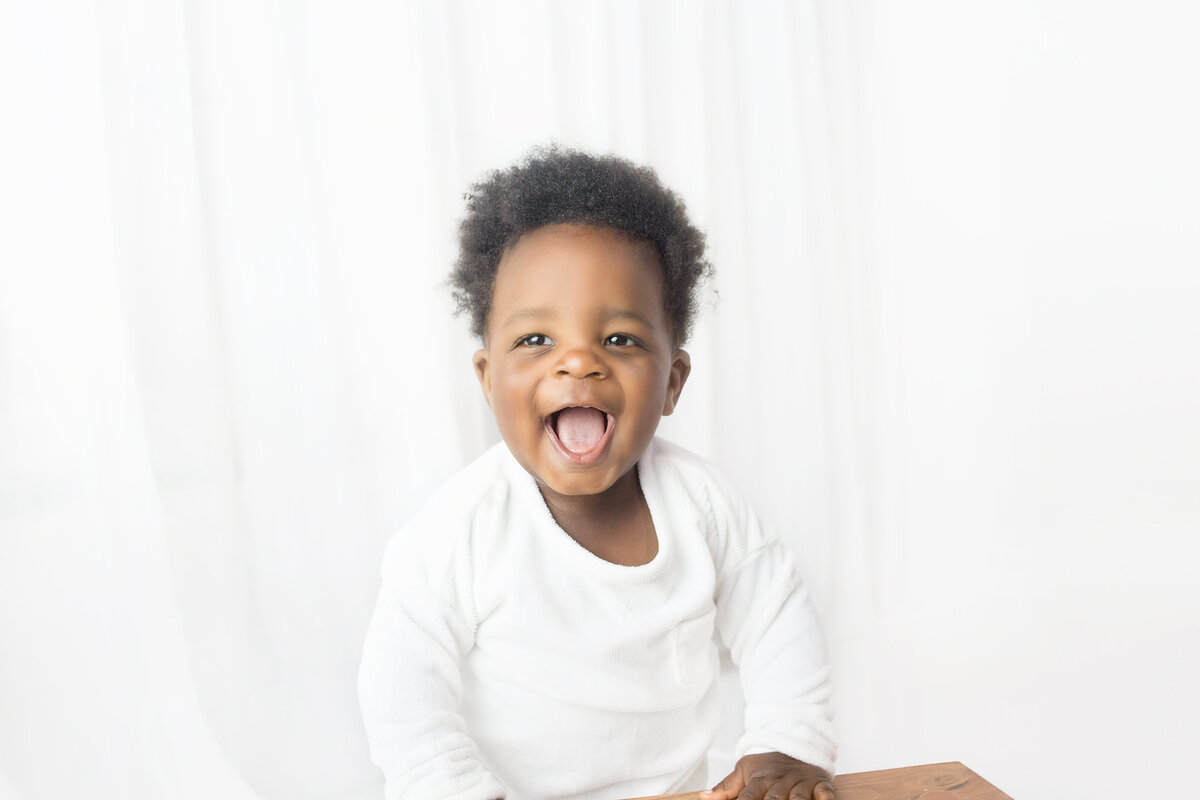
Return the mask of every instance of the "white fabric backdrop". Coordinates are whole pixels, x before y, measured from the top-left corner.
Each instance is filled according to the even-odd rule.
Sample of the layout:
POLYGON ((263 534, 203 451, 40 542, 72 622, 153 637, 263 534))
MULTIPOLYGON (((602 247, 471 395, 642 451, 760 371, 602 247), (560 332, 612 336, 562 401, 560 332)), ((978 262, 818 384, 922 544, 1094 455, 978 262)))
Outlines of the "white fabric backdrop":
POLYGON ((477 176, 550 139, 647 161, 683 196, 710 239, 719 289, 692 342, 694 377, 663 433, 719 462, 798 551, 830 636, 838 676, 844 771, 961 759, 1018 798, 1186 793, 1184 756, 1195 751, 1200 632, 1194 535, 1200 527, 1197 220, 1196 14, 1166 1, 1125 8, 1070 0, 985 7, 960 3, 352 3, 129 0, 30 2, 0 5, 0 577, 0 796, 19 798, 356 798, 378 793, 358 721, 353 681, 383 542, 432 489, 496 437, 468 365, 473 346, 443 290, 462 194, 477 176))

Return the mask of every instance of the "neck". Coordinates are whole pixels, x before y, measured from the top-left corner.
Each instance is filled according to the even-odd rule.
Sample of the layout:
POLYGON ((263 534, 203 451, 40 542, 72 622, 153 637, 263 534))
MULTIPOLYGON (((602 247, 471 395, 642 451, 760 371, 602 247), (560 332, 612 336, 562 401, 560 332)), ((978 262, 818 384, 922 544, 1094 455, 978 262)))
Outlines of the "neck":
POLYGON ((635 565, 647 563, 657 554, 657 539, 647 505, 634 467, 603 492, 595 495, 561 495, 544 485, 538 484, 547 505, 557 524, 577 542, 597 556, 616 563, 635 565))

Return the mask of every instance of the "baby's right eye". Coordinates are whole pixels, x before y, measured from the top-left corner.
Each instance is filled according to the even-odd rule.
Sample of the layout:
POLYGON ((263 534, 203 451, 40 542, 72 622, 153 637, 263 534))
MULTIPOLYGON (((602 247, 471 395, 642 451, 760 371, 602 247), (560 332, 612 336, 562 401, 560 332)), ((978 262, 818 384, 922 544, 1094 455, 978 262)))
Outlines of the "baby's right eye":
POLYGON ((548 336, 538 333, 525 336, 518 340, 518 346, 533 347, 542 347, 552 344, 552 340, 548 336))

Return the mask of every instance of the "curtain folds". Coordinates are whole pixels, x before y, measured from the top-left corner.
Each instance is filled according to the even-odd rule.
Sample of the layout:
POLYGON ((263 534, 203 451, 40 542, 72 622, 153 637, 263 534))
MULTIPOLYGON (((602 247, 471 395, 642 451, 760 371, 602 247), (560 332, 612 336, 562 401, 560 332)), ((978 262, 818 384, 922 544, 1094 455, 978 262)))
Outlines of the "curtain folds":
MULTIPOLYGON (((475 179, 547 141, 618 154, 652 165, 706 231, 717 276, 690 344, 694 373, 662 434, 716 461, 797 555, 832 646, 844 771, 959 759, 1015 796, 1122 796, 1129 780, 1093 765, 1099 752, 1137 764, 1139 792, 1186 797, 1200 705, 1200 573, 1192 544, 1200 519, 1197 218, 1196 11, 1166 0, 1128 7, 1071 0, 1008 3, 679 0, 398 0, 19 0, 0 4, 0 798, 355 800, 380 796, 358 717, 354 677, 385 541, 440 483, 498 438, 468 362, 475 348, 445 289, 463 197, 475 179)), ((718 752, 737 738, 737 685, 728 681, 729 731, 718 752)))

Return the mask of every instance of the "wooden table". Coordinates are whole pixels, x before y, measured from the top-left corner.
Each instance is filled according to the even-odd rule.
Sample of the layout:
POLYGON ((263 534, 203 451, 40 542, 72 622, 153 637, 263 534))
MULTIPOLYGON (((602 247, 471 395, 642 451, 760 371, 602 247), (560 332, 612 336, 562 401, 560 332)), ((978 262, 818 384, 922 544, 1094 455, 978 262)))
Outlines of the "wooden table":
MULTIPOLYGON (((936 764, 840 775, 835 778, 834 784, 838 800, 1013 800, 958 761, 936 764)), ((700 800, 700 792, 690 792, 636 800, 700 800)))
POLYGON ((936 764, 836 776, 834 783, 838 800, 1013 800, 1009 796, 959 762, 949 762, 936 764))

